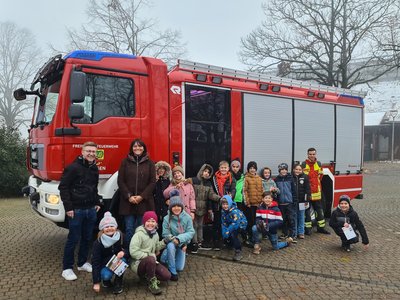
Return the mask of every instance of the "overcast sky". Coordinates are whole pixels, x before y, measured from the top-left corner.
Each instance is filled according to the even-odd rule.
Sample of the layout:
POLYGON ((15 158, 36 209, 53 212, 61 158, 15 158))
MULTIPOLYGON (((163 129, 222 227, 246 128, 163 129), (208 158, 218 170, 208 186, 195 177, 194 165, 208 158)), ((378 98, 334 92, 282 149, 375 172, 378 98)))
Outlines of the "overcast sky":
MULTIPOLYGON (((261 6, 264 1, 260 0, 241 1, 237 0, 154 0, 150 16, 159 20, 160 29, 170 28, 180 30, 182 34, 182 41, 186 42, 187 52, 187 59, 199 62, 237 69, 245 70, 245 66, 239 62, 238 53, 240 49, 240 39, 260 25, 264 17, 261 6)), ((33 1, 23 0, 0 0, 0 20, 13 22, 20 26, 31 30, 43 51, 48 51, 49 43, 57 49, 64 49, 66 42, 66 27, 78 27, 86 21, 85 11, 88 0, 69 0, 65 1, 49 0, 37 0, 33 1)))

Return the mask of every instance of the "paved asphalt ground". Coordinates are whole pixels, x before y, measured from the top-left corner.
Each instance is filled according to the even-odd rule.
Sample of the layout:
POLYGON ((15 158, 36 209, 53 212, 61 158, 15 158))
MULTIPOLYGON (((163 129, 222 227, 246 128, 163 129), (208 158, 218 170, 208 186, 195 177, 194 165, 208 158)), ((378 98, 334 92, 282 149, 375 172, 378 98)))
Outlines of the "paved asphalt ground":
MULTIPOLYGON (((245 248, 243 261, 236 263, 231 260, 233 250, 225 250, 218 252, 210 251, 188 256, 186 267, 177 282, 162 283, 163 294, 156 298, 163 299, 400 299, 400 243, 400 164, 380 163, 365 164, 364 199, 354 201, 353 205, 363 220, 370 238, 370 247, 366 252, 360 243, 349 254, 341 250, 339 239, 333 234, 329 236, 314 234, 292 247, 279 251, 272 251, 268 241, 263 241, 261 254, 257 257, 251 253, 251 249, 245 248)), ((137 281, 130 269, 124 283, 125 287, 123 294, 115 296, 103 290, 99 295, 92 291, 91 274, 76 271, 79 279, 70 283, 61 278, 63 248, 68 232, 39 217, 30 209, 27 199, 0 199, 0 299, 101 299, 105 298, 132 299, 155 299, 147 290, 147 286, 137 281)))

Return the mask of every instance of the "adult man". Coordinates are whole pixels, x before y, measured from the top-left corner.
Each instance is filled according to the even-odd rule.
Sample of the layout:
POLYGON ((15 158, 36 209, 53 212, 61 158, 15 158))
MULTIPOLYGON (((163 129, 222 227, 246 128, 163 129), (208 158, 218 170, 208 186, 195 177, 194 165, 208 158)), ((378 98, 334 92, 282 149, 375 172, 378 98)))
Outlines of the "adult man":
MULTIPOLYGON (((316 215, 317 223, 317 233, 330 234, 330 232, 325 229, 325 220, 323 211, 322 200, 322 190, 321 181, 323 174, 321 163, 317 161, 315 148, 309 148, 307 151, 308 157, 301 165, 305 174, 309 176, 311 194, 310 198, 312 206, 316 215)), ((312 223, 310 211, 310 207, 306 211, 305 230, 305 234, 311 235, 312 229, 312 223)))
POLYGON ((82 147, 82 154, 76 158, 74 162, 67 166, 64 171, 59 185, 60 195, 67 215, 69 226, 69 232, 64 251, 62 276, 67 280, 76 280, 77 277, 73 271, 74 259, 74 253, 76 245, 80 243, 78 255, 78 270, 83 271, 92 272, 92 268, 91 264, 87 262, 89 245, 92 239, 94 226, 97 218, 97 212, 100 208, 100 202, 97 187, 99 176, 99 172, 96 163, 96 155, 97 145, 93 142, 85 142, 82 147))

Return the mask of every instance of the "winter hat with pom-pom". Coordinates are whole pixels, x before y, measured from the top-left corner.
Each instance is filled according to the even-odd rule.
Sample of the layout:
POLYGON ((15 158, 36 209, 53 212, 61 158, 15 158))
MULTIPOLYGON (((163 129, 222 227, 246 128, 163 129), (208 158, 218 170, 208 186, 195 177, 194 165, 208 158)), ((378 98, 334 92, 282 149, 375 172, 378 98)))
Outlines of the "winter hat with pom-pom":
POLYGON ((103 230, 106 227, 113 227, 117 228, 118 226, 118 225, 115 218, 113 217, 111 213, 107 211, 104 215, 104 216, 101 220, 99 224, 99 230, 103 230))

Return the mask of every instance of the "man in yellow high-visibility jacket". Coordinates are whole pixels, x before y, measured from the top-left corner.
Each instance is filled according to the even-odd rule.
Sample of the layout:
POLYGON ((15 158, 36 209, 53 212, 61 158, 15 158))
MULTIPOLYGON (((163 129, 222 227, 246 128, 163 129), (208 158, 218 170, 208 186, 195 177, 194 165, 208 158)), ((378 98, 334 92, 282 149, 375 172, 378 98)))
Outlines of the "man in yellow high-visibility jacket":
MULTIPOLYGON (((322 188, 321 181, 323 174, 321 163, 317 161, 315 148, 309 148, 307 151, 308 157, 301 165, 305 174, 309 176, 311 194, 310 198, 311 202, 310 203, 312 206, 316 215, 317 223, 317 233, 330 234, 330 232, 325 229, 325 220, 323 211, 322 200, 322 188)), ((309 207, 306 211, 305 224, 305 234, 310 235, 312 231, 312 223, 310 209, 309 207)))

